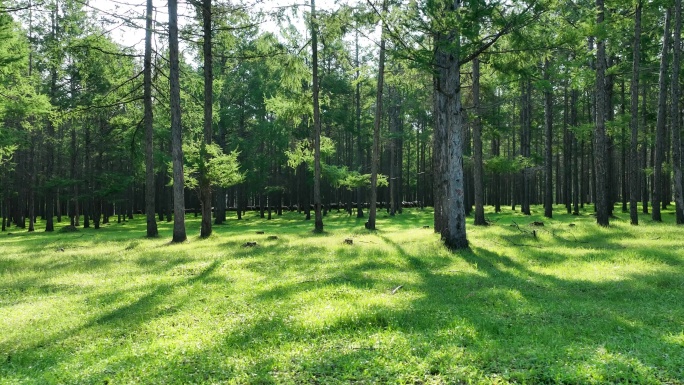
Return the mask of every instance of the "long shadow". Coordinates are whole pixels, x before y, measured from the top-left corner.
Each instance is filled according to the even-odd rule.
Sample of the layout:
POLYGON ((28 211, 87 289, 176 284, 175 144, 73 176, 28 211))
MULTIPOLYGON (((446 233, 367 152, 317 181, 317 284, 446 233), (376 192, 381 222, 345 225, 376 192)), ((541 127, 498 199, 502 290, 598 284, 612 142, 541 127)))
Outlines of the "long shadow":
MULTIPOLYGON (((10 374, 16 378, 29 378, 34 375, 36 370, 45 373, 53 368, 63 364, 65 359, 70 359, 60 347, 76 336, 95 334, 98 338, 105 338, 114 340, 128 338, 141 330, 140 326, 153 320, 158 317, 168 316, 179 310, 183 305, 183 300, 164 306, 172 295, 179 287, 190 286, 199 282, 206 282, 221 263, 216 260, 197 274, 172 284, 153 284, 138 288, 117 290, 111 291, 105 294, 99 293, 86 297, 84 301, 102 306, 116 302, 127 296, 131 296, 131 290, 144 292, 131 302, 106 312, 77 326, 52 333, 47 330, 45 337, 30 344, 15 342, 15 347, 7 346, 2 347, 6 358, 0 361, 0 378, 4 371, 8 379, 10 374)), ((12 346, 12 340, 6 343, 12 346)))

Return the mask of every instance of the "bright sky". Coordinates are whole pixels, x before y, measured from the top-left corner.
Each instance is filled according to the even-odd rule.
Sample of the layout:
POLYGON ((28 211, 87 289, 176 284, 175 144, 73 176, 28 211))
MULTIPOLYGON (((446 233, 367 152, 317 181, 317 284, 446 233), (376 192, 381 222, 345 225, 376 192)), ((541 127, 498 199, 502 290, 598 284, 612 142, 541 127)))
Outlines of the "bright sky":
MULTIPOLYGON (((144 0, 90 0, 88 4, 94 9, 102 12, 104 18, 117 22, 108 28, 112 30, 112 37, 118 42, 127 46, 135 46, 138 50, 142 51, 144 44, 144 22, 145 4, 144 0), (126 23, 114 16, 126 17, 133 20, 138 27, 126 23)), ((270 11, 277 8, 288 7, 296 4, 304 6, 309 4, 309 0, 262 0, 254 8, 266 11, 270 11)), ((155 20, 161 23, 168 23, 167 4, 166 0, 152 0, 155 8, 155 20)), ((179 4, 179 24, 187 23, 194 12, 187 3, 183 2, 179 4)), ((330 10, 338 8, 338 0, 316 0, 316 9, 330 10)), ((262 25, 259 29, 279 34, 279 27, 276 22, 268 21, 262 25)), ((303 26, 303 22, 295 20, 295 25, 303 26)))

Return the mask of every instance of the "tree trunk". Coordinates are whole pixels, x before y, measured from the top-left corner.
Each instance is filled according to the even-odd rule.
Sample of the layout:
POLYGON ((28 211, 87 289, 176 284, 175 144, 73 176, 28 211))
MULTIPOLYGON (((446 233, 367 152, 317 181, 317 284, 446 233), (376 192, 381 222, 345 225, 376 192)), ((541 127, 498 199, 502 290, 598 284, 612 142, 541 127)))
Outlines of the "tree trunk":
MULTIPOLYGON (((434 146, 435 150, 433 157, 436 166, 434 175, 436 187, 434 194, 436 215, 439 207, 441 237, 446 247, 453 250, 467 248, 468 244, 466 236, 464 196, 463 155, 463 113, 461 104, 460 53, 460 38, 456 30, 452 30, 449 34, 438 34, 435 38, 436 91, 434 96, 436 100, 434 146)), ((460 6, 459 2, 450 3, 447 11, 457 16, 460 6)))
POLYGON ((206 238, 210 236, 212 232, 212 192, 211 181, 209 180, 207 166, 209 159, 206 147, 212 144, 212 134, 213 80, 212 51, 212 7, 211 0, 203 0, 201 4, 201 11, 203 22, 203 53, 204 59, 203 63, 204 77, 204 106, 203 139, 200 152, 200 167, 199 184, 201 212, 202 212, 200 238, 206 238))
POLYGON ((312 75, 313 80, 312 84, 313 104, 314 143, 314 203, 315 221, 314 232, 323 232, 323 226, 321 202, 321 156, 320 151, 321 129, 319 95, 318 62, 318 28, 315 7, 315 0, 311 0, 311 24, 312 64, 313 68, 312 75))
POLYGON ((667 8, 666 12, 665 21, 663 43, 660 62, 658 107, 656 127, 653 179, 652 194, 652 221, 662 222, 661 209, 661 202, 664 198, 663 193, 663 179, 662 166, 665 155, 665 148, 667 97, 667 70, 668 68, 667 59, 670 42, 670 23, 672 12, 672 8, 667 8))
MULTIPOLYGON (((381 22, 381 34, 377 85, 376 96, 376 107, 374 121, 373 141, 371 167, 370 205, 369 212, 369 218, 365 226, 368 230, 376 230, 376 221, 377 191, 378 170, 380 153, 380 132, 382 116, 384 77, 385 55, 385 29, 384 18, 381 22)), ((387 4, 387 0, 384 0, 382 14, 386 14, 387 4)))
POLYGON ((635 27, 633 45, 633 56, 632 77, 630 87, 631 106, 630 127, 631 132, 630 145, 630 210, 630 223, 637 226, 639 221, 637 203, 639 194, 640 180, 639 176, 640 172, 638 150, 638 110, 639 78, 641 27, 642 2, 639 1, 636 6, 635 17, 635 27))
POLYGON ((680 98, 681 94, 680 89, 681 51, 682 14, 681 4, 681 0, 675 0, 675 16, 673 54, 672 72, 671 81, 671 108, 672 160, 674 175, 674 188, 676 208, 676 224, 684 224, 684 189, 682 173, 682 148, 680 128, 681 121, 680 98))
MULTIPOLYGON (((601 226, 609 226, 608 193, 607 185, 608 179, 607 171, 606 146, 606 129, 605 125, 606 111, 606 90, 605 86, 606 56, 605 38, 599 38, 597 42, 596 71, 596 111, 595 118, 596 122, 594 134, 595 183, 596 187, 596 194, 595 199, 597 223, 601 226)), ((604 22, 604 0, 596 0, 598 12, 597 17, 597 24, 601 26, 604 22)))
POLYGON ((170 99, 171 121, 173 176, 173 195, 174 221, 172 242, 184 242, 187 238, 184 220, 185 218, 184 186, 181 115, 179 72, 179 58, 177 14, 177 0, 169 0, 168 4, 169 18, 169 47, 170 69, 169 75, 170 83, 170 99))
POLYGON ((544 93, 545 99, 544 113, 545 117, 545 195, 544 202, 545 212, 544 216, 551 219, 553 215, 553 201, 552 150, 553 140, 552 136, 553 114, 553 91, 550 82, 550 63, 547 57, 544 64, 544 79, 549 83, 544 93))
POLYGON ((473 158, 474 162, 473 166, 474 182, 474 202, 475 206, 474 225, 479 226, 487 225, 484 214, 484 171, 483 160, 482 137, 482 123, 481 116, 482 114, 480 100, 480 65, 479 58, 474 58, 472 62, 472 74, 473 80, 472 91, 472 95, 474 107, 475 118, 473 122, 473 158))
POLYGON ((155 184, 154 161, 153 136, 154 131, 153 124, 152 85, 152 64, 151 60, 152 48, 152 15, 153 9, 152 0, 146 0, 146 29, 145 42, 144 65, 144 93, 143 97, 144 101, 145 152, 146 173, 145 188, 145 207, 147 223, 147 237, 158 237, 158 230, 155 215, 155 198, 156 188, 155 184))

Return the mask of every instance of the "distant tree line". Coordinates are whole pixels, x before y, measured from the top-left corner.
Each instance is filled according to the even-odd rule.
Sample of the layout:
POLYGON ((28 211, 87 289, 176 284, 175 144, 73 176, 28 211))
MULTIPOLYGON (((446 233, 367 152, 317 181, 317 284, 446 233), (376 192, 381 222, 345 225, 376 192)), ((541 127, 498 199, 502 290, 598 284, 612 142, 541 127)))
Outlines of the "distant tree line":
POLYGON ((202 216, 201 237, 210 236, 212 226, 256 209, 264 219, 295 209, 322 231, 325 214, 333 209, 369 219, 365 227, 374 229, 377 209, 400 215, 404 207, 435 207, 435 229, 450 249, 467 247, 465 216, 473 215, 475 225, 487 225, 483 206, 508 206, 529 215, 532 205, 543 204, 546 217, 553 217, 555 205, 565 205, 565 213, 579 215, 586 204, 594 204, 598 225, 607 226, 615 209, 630 213, 631 223, 637 226, 639 210, 662 222, 661 210, 675 204, 676 224, 684 223, 682 192, 681 0, 621 2, 587 1, 563 3, 529 0, 508 2, 368 0, 337 5, 335 9, 318 9, 314 3, 262 11, 252 3, 192 0, 185 3, 193 13, 178 23, 178 2, 170 1, 167 9, 155 9, 151 1, 140 5, 139 16, 101 12, 77 0, 54 0, 38 3, 0 0, 0 205, 3 231, 13 227, 34 231, 37 217, 43 219, 46 231, 54 231, 54 222, 97 228, 113 219, 124 221, 139 213, 147 216, 147 236, 157 236, 157 221, 174 221, 174 241, 185 241, 184 212, 202 216), (105 20, 133 25, 144 19, 145 47, 126 47, 116 42, 105 20), (279 23, 281 34, 267 32, 263 23, 279 23))

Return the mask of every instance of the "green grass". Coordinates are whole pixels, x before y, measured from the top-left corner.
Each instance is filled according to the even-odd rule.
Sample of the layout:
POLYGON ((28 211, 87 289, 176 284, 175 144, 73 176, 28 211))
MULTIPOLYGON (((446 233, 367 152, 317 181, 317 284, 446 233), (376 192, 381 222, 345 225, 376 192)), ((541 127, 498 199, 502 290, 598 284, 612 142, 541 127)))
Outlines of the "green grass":
POLYGON ((684 228, 674 225, 672 212, 665 212, 666 224, 653 223, 644 215, 638 228, 628 225, 628 215, 620 213, 608 229, 597 227, 588 211, 579 217, 567 216, 559 205, 553 220, 543 219, 539 207, 531 218, 507 210, 501 214, 486 213, 494 225, 484 228, 468 227, 471 250, 454 253, 445 250, 431 228, 432 212, 411 210, 392 218, 380 214, 376 233, 363 230, 363 221, 333 212, 324 218, 326 233, 312 234, 313 223, 292 212, 267 222, 250 212, 244 221, 231 219, 207 240, 199 240, 199 220, 188 217, 189 242, 170 245, 171 224, 160 223, 160 239, 144 239, 144 218, 73 233, 0 233, 0 384, 143 384, 232 383, 269 384, 401 383, 412 384, 472 383, 605 383, 684 384, 684 228), (534 219, 546 222, 544 228, 528 226, 534 219), (258 241, 257 247, 241 247, 246 241, 258 241), (348 237, 354 240, 353 246, 342 243, 348 237))

